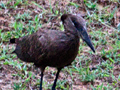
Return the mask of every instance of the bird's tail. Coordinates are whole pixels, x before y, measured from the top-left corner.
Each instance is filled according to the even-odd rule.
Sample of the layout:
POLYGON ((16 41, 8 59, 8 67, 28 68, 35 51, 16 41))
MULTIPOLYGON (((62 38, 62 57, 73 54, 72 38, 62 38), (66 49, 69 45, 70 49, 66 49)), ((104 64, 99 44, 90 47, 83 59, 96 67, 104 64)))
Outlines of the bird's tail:
POLYGON ((10 43, 15 43, 16 39, 17 38, 12 38, 11 40, 10 38, 10 43))
MULTIPOLYGON (((16 43, 16 38, 12 38, 8 41, 12 44, 16 43)), ((11 54, 15 53, 15 49, 12 53, 11 51, 11 54)))

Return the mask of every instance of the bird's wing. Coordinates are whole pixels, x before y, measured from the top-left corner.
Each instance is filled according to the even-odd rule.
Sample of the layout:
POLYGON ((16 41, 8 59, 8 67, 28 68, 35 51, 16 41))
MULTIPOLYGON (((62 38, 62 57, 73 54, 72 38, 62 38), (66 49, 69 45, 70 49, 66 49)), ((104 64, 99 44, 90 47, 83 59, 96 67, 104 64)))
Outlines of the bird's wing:
POLYGON ((66 49, 69 47, 66 45, 70 45, 68 44, 70 40, 66 35, 64 32, 60 31, 52 30, 48 30, 45 34, 41 34, 43 35, 39 38, 39 42, 41 43, 41 48, 42 46, 43 54, 44 52, 46 56, 49 57, 56 55, 59 53, 61 53, 66 49))

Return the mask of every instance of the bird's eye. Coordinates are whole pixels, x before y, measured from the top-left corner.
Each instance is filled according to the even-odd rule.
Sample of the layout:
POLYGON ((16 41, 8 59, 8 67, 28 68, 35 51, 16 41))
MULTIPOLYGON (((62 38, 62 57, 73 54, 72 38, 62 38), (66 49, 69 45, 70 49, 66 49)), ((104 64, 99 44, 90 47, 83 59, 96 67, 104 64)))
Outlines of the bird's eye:
POLYGON ((73 23, 77 30, 82 31, 83 31, 83 27, 80 23, 75 20, 72 20, 73 23))
POLYGON ((77 28, 79 27, 79 23, 75 20, 72 21, 74 26, 77 28))
POLYGON ((77 26, 77 22, 74 20, 72 21, 75 27, 77 26))

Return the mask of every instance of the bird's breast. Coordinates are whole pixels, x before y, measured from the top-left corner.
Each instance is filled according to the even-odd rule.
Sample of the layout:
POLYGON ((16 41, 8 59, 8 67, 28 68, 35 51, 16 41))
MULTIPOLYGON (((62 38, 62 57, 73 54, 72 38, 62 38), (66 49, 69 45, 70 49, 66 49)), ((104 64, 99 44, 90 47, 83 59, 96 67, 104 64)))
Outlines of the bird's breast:
POLYGON ((48 56, 50 57, 46 59, 49 59, 45 61, 48 61, 46 62, 48 65, 49 66, 56 67, 60 68, 58 67, 63 67, 71 64, 71 63, 75 58, 77 55, 79 48, 79 40, 77 41, 72 41, 66 44, 65 42, 66 45, 65 46, 63 45, 61 45, 60 49, 59 47, 60 51, 58 49, 59 53, 57 51, 55 52, 48 52, 50 53, 54 53, 54 56, 48 56), (64 48, 62 47, 64 46, 64 48))

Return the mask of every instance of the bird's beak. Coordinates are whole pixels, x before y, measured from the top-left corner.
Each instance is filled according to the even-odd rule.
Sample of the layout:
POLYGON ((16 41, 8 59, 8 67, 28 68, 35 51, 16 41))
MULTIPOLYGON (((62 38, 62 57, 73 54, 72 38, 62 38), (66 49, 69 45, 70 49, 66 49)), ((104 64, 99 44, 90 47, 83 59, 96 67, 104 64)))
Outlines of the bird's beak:
POLYGON ((80 31, 79 29, 80 35, 80 36, 83 40, 84 41, 85 41, 90 48, 91 48, 94 53, 95 53, 95 50, 89 37, 87 33, 87 32, 86 28, 83 27, 80 31))

